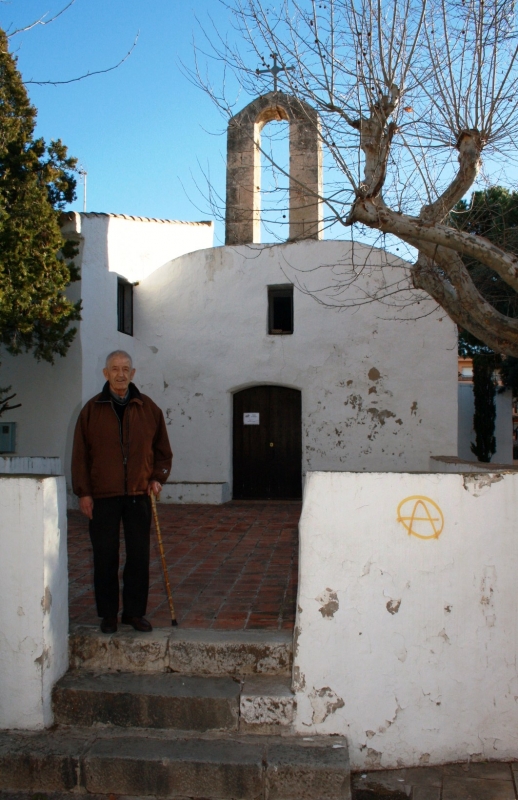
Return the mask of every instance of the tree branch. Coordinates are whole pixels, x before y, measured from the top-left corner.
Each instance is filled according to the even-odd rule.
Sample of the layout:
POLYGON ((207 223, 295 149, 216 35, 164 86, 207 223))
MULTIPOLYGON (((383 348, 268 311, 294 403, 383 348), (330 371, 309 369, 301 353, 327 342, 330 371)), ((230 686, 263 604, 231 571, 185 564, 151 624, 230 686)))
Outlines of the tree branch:
POLYGON ((54 81, 47 80, 41 81, 32 79, 24 80, 25 85, 32 84, 41 86, 48 85, 63 85, 77 82, 96 75, 108 73, 120 67, 131 55, 137 44, 140 33, 140 30, 136 36, 134 41, 131 47, 124 57, 116 64, 108 68, 107 68, 85 73, 82 75, 71 79, 54 81))
POLYGON ((422 242, 447 249, 479 261, 495 271, 513 289, 518 290, 518 257, 501 249, 485 238, 444 225, 428 223, 419 217, 412 217, 392 211, 386 205, 377 203, 371 198, 358 198, 349 217, 349 223, 357 221, 385 233, 391 233, 415 247, 422 250, 422 242))
POLYGON ((21 28, 16 29, 10 33, 5 32, 8 39, 20 33, 26 32, 38 26, 45 26, 53 22, 69 9, 77 0, 70 0, 70 2, 51 18, 47 20, 45 19, 46 15, 45 14, 37 20, 30 24, 21 28))

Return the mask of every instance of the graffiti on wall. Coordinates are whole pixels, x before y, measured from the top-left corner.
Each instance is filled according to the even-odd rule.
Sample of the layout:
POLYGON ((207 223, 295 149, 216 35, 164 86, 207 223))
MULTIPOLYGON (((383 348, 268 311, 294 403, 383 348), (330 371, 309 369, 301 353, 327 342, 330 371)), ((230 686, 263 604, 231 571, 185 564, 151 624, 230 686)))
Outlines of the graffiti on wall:
POLYGON ((401 501, 397 509, 397 522, 401 523, 407 531, 408 535, 412 535, 420 539, 438 539, 444 528, 444 516, 439 506, 427 496, 414 495, 406 498, 401 501))

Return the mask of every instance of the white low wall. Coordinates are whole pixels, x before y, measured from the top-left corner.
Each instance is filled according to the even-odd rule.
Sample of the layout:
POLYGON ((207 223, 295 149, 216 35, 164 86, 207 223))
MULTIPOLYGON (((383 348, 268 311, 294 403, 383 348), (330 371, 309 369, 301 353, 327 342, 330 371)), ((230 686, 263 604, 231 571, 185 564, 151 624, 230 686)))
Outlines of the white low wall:
POLYGON ((68 668, 68 590, 66 526, 66 489, 64 476, 28 476, 6 475, 0 478, 0 601, 2 624, 0 630, 0 728, 38 729, 52 725, 51 693, 53 685, 68 668))
POLYGON ((378 768, 440 763, 455 760, 518 759, 518 678, 516 654, 518 625, 518 538, 515 531, 518 505, 518 474, 506 473, 480 474, 312 473, 307 475, 300 531, 300 575, 293 678, 298 706, 296 725, 298 732, 347 735, 353 769, 378 768))
POLYGON ((58 457, 22 457, 2 456, 0 459, 0 474, 27 474, 50 475, 58 475, 62 474, 61 459, 58 457))

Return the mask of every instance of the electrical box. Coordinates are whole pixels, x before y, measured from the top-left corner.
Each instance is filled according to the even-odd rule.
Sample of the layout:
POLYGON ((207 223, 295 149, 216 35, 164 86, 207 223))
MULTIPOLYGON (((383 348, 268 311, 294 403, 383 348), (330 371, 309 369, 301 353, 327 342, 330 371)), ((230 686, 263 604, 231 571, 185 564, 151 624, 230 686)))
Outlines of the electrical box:
POLYGON ((15 453, 15 440, 16 422, 3 422, 0 418, 0 453, 15 453))

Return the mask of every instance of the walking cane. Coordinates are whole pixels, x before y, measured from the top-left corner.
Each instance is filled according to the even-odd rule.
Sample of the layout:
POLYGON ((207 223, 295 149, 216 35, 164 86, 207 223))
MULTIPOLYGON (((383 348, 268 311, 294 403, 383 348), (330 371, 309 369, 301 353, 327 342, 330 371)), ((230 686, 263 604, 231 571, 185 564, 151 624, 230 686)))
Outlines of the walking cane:
POLYGON ((175 614, 171 590, 168 575, 167 565, 165 559, 162 539, 156 507, 156 501, 154 493, 151 493, 151 501, 155 526, 159 547, 161 560, 168 600, 171 616, 171 623, 173 627, 178 625, 175 614))

